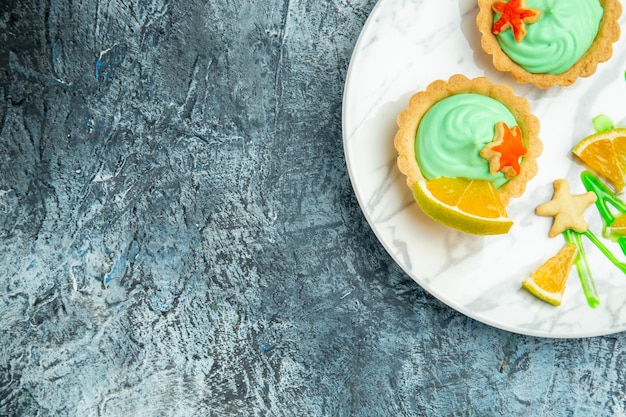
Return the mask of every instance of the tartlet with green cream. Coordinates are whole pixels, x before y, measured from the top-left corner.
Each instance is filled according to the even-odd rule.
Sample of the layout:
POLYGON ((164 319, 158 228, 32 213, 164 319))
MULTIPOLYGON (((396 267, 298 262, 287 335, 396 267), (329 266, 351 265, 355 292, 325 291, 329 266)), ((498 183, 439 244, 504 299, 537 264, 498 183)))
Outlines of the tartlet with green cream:
POLYGON ((527 182, 537 174, 537 159, 543 148, 539 136, 539 120, 532 114, 527 99, 515 95, 511 86, 492 82, 486 77, 471 79, 458 74, 446 81, 442 80, 435 81, 411 97, 408 107, 397 117, 398 129, 393 142, 398 153, 397 166, 406 177, 406 182, 423 211, 441 223, 472 234, 490 234, 505 233, 512 223, 506 219, 505 208, 511 198, 521 196, 525 190, 527 182), (486 213, 482 207, 464 207, 475 203, 480 206, 488 199, 494 202, 494 214, 486 213), (470 198, 468 192, 484 193, 484 197, 477 195, 470 198))
POLYGON ((479 12, 475 22, 482 35, 481 42, 482 49, 492 56, 493 64, 497 70, 511 73, 519 83, 531 83, 540 88, 548 88, 555 85, 567 86, 572 84, 580 77, 587 77, 595 73, 598 63, 607 61, 613 54, 613 43, 619 39, 620 29, 618 22, 622 9, 619 1, 615 0, 478 0, 479 12))

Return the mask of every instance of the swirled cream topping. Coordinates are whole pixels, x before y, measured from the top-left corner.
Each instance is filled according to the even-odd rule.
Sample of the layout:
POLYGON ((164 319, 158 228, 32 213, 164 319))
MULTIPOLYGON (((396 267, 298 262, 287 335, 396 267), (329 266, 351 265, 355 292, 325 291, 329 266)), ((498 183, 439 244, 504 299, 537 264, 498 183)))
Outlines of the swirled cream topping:
POLYGON ((428 180, 440 177, 479 179, 491 181, 496 187, 500 187, 508 181, 502 173, 490 174, 488 161, 480 155, 480 151, 493 140, 495 124, 503 120, 510 128, 517 125, 516 119, 507 107, 495 99, 475 93, 463 93, 448 97, 434 104, 423 117, 419 125, 416 137, 415 152, 417 161, 423 176, 428 180))
MULTIPOLYGON (((520 42, 516 42, 511 30, 498 34, 497 39, 502 50, 514 61, 530 73, 544 73, 556 75, 563 73, 573 66, 587 51, 596 37, 604 11, 598 0, 527 0, 526 7, 541 11, 541 17, 534 23, 526 27, 527 34, 520 42)), ((497 12, 494 16, 495 22, 500 16, 497 12)))

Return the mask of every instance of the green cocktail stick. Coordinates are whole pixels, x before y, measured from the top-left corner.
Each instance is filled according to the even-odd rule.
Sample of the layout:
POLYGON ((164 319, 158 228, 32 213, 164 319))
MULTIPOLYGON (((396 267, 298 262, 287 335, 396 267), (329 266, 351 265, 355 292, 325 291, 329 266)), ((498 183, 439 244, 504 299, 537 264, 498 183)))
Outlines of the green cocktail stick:
POLYGON ((609 116, 602 114, 600 114, 592 119, 592 122, 595 130, 598 132, 610 130, 614 128, 614 124, 612 120, 609 116))
POLYGON ((582 243, 581 234, 569 229, 562 232, 567 242, 575 244, 578 249, 578 253, 576 257, 575 264, 578 273, 582 288, 588 304, 590 307, 595 308, 600 304, 599 296, 590 270, 585 252, 582 243))
MULTIPOLYGON (((626 214, 626 203, 620 199, 597 177, 589 171, 585 171, 581 173, 581 179, 586 189, 595 193, 597 196, 596 206, 604 222, 604 229, 610 226, 618 216, 626 214), (608 207, 612 205, 613 211, 608 207)), ((607 236, 617 241, 622 249, 622 251, 626 256, 626 236, 607 236)))
POLYGON ((626 274, 626 263, 619 261, 613 254, 598 238, 594 233, 589 230, 581 233, 576 232, 570 229, 566 229, 563 234, 567 242, 575 244, 578 248, 578 252, 575 264, 579 277, 583 291, 587 300, 588 305, 593 308, 597 307, 600 303, 599 297, 588 263, 582 242, 582 235, 586 237, 619 269, 626 274))
POLYGON ((605 255, 618 269, 619 269, 626 274, 626 263, 619 261, 613 254, 597 237, 594 233, 589 230, 582 233, 605 255))
MULTIPOLYGON (((581 235, 585 236, 619 269, 626 274, 626 263, 619 261, 614 255, 598 238, 595 234, 588 229, 585 232, 579 233, 569 229, 563 232, 563 234, 568 242, 574 243, 578 249, 578 254, 575 263, 581 283, 588 305, 594 308, 598 306, 600 302, 596 287, 589 266, 582 242, 581 235)), ((605 229, 613 223, 617 217, 626 213, 626 203, 618 198, 602 181, 589 171, 584 171, 581 175, 581 179, 586 189, 596 194, 597 199, 595 204, 603 220, 605 229)), ((619 243, 624 253, 626 254, 626 236, 618 236, 616 239, 619 243)))

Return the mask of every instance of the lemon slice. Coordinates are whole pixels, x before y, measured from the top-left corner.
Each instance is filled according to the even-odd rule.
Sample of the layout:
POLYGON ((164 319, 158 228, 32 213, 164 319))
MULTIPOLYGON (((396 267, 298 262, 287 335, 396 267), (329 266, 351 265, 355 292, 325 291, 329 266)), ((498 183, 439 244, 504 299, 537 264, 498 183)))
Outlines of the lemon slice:
POLYGON ((625 187, 626 165, 626 128, 616 128, 599 132, 589 136, 580 141, 571 151, 587 166, 598 174, 611 182, 618 193, 625 187))
POLYGON ((573 243, 568 243, 560 249, 558 253, 549 259, 532 273, 531 276, 522 282, 522 287, 538 298, 546 302, 556 306, 560 305, 562 300, 567 280, 571 269, 575 261, 578 251, 577 246, 573 243))
POLYGON ((618 238, 626 235, 626 213, 618 215, 615 219, 610 225, 606 227, 605 232, 606 236, 618 238))
POLYGON ((443 177, 435 179, 418 181, 415 185, 413 192, 416 201, 425 214, 445 225, 467 233, 479 235, 490 235, 507 233, 513 224, 512 220, 508 217, 497 191, 491 182, 483 180, 473 180, 462 178, 450 178, 443 177))

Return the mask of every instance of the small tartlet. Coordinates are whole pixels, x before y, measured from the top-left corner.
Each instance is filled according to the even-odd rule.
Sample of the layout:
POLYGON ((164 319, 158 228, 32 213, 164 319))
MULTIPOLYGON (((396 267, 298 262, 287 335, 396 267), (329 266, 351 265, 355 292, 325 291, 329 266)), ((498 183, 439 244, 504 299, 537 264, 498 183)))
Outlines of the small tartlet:
POLYGON ((433 105, 446 98, 457 94, 472 93, 490 97, 505 105, 515 118, 521 130, 524 144, 527 149, 527 154, 523 157, 519 174, 511 179, 497 190, 503 205, 507 206, 511 198, 521 196, 525 191, 527 182, 536 175, 538 170, 537 159, 543 150, 543 146, 539 136, 540 122, 531 112, 529 103, 525 98, 515 95, 513 90, 510 86, 500 83, 493 83, 488 77, 482 77, 470 79, 460 74, 455 74, 448 80, 437 80, 428 85, 426 89, 415 94, 410 98, 408 107, 400 113, 397 119, 398 129, 394 139, 394 144, 398 153, 397 164, 399 169, 406 177, 407 186, 412 190, 417 182, 425 179, 417 162, 415 146, 418 129, 422 119, 433 105))
MULTIPOLYGON (((476 24, 481 34, 481 47, 487 54, 491 55, 494 67, 500 71, 510 73, 518 83, 531 83, 542 89, 546 89, 556 85, 563 86, 571 85, 580 77, 588 77, 595 73, 598 64, 609 60, 613 53, 613 44, 620 38, 620 28, 618 20, 622 12, 622 7, 618 0, 598 0, 603 9, 603 15, 599 25, 598 31, 591 45, 583 55, 568 69, 560 74, 538 73, 529 72, 507 55, 499 44, 497 37, 493 32, 494 19, 495 13, 492 6, 496 3, 501 3, 502 0, 478 0, 479 12, 476 19, 476 24)), ((552 59, 549 55, 545 59, 552 59)))

